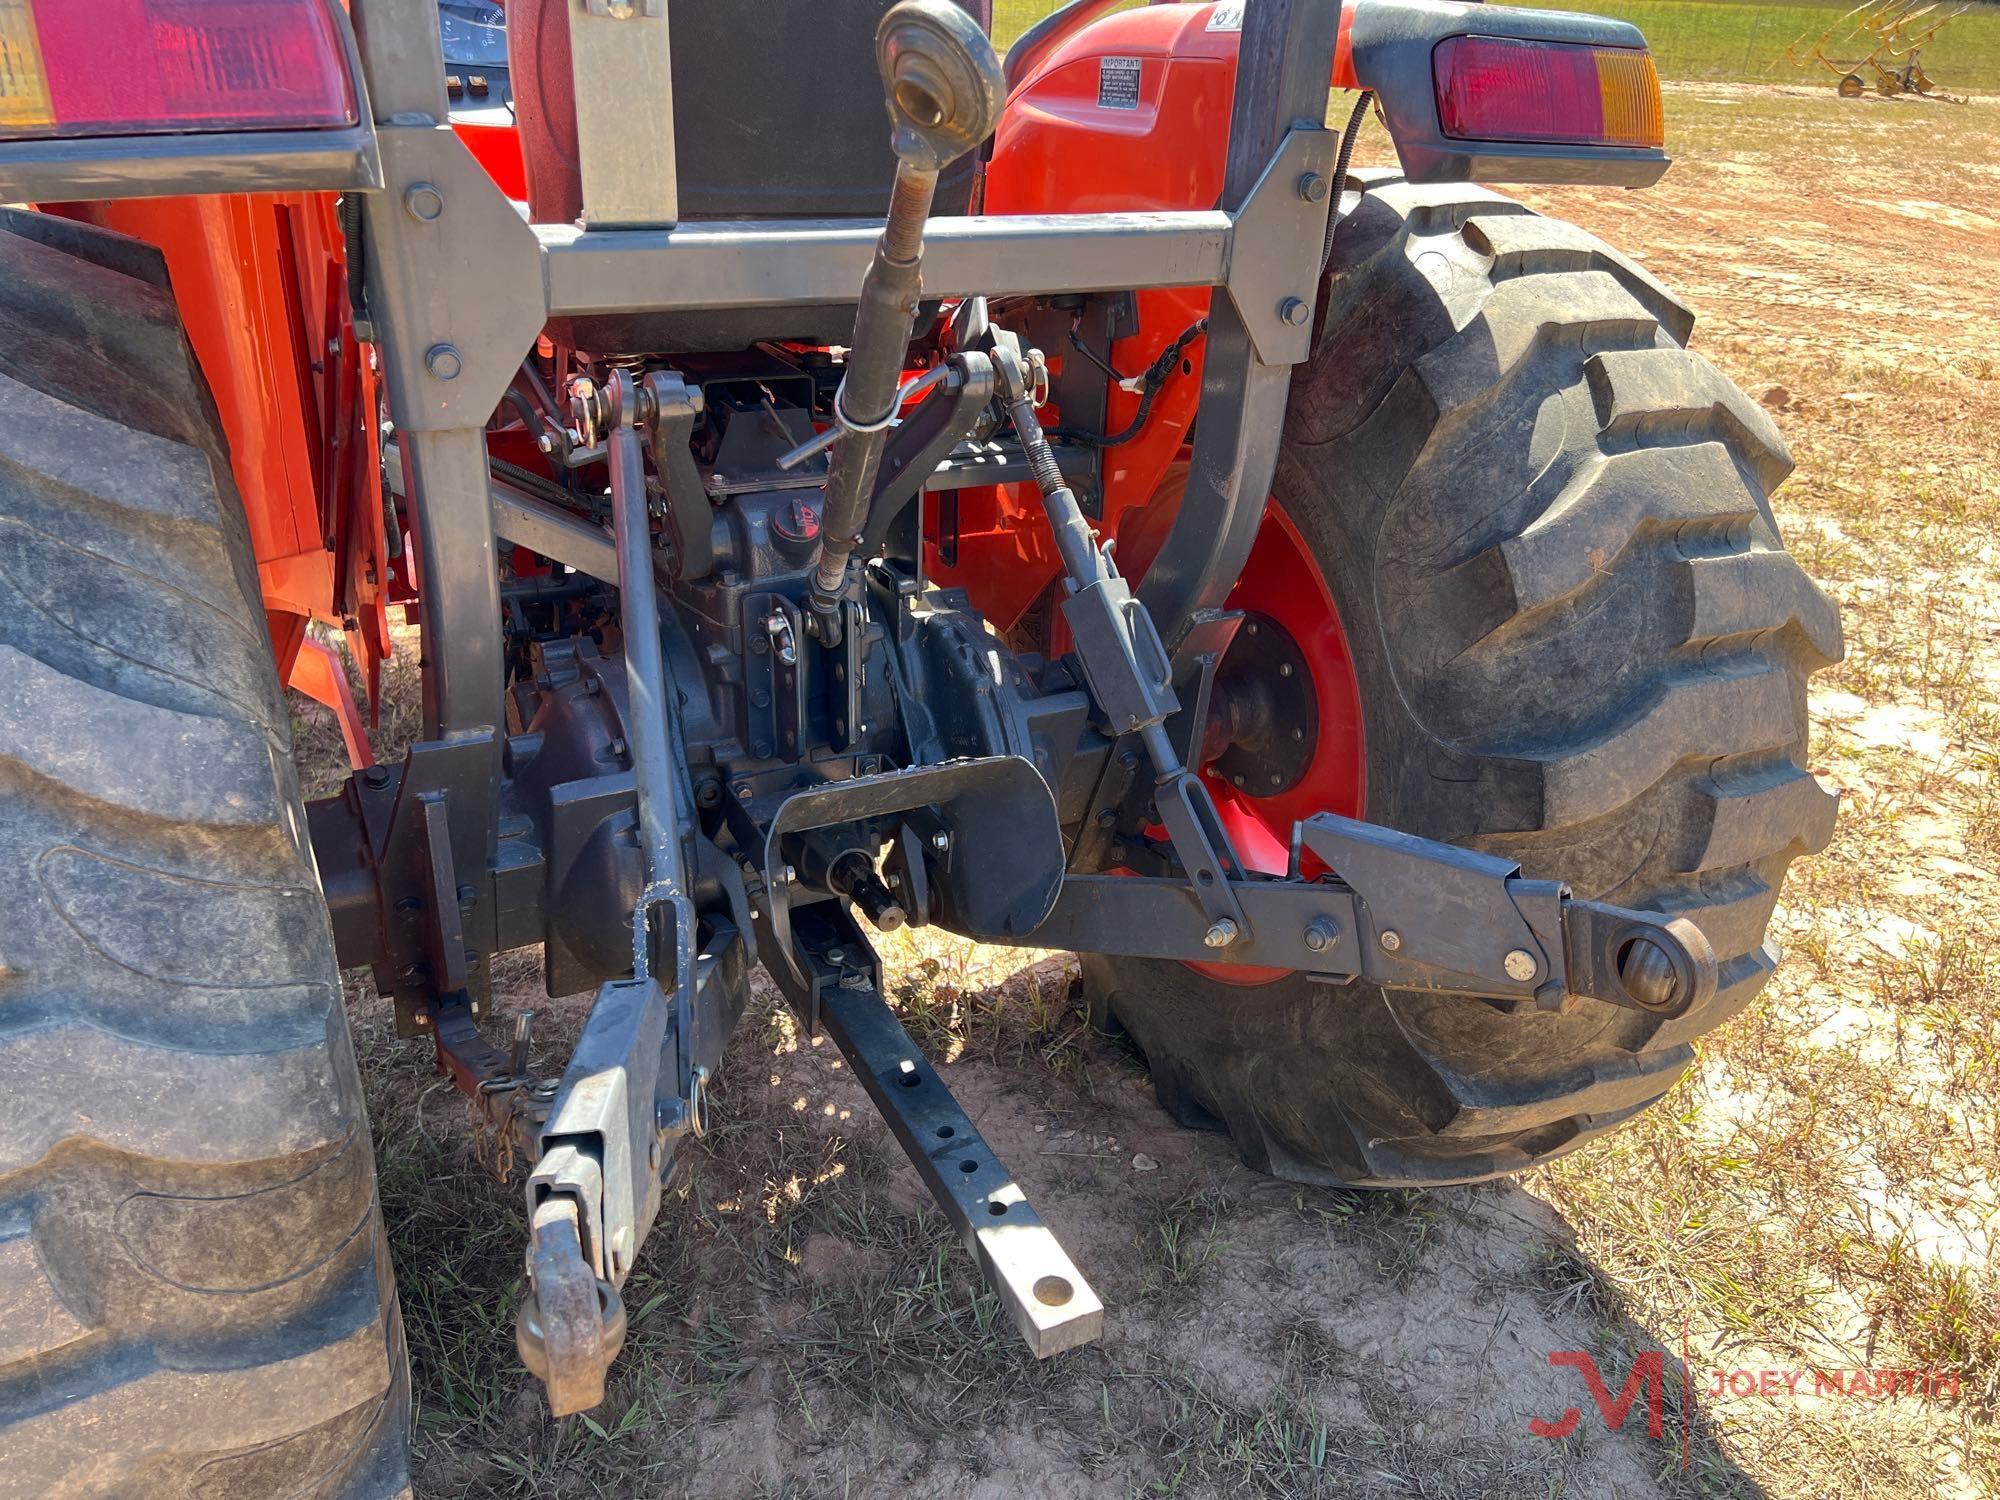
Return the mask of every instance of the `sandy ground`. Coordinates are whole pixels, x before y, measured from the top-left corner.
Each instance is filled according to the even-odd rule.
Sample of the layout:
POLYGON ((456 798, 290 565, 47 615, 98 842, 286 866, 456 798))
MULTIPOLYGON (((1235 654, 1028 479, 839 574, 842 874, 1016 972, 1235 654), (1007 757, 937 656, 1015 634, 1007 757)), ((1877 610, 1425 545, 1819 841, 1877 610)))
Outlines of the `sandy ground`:
MULTIPOLYGON (((829 1043, 812 1044, 765 997, 740 1032, 716 1099, 717 1130, 696 1149, 628 1293, 634 1333, 608 1401, 591 1419, 552 1423, 510 1349, 521 1240, 518 1195, 482 1168, 461 1103, 388 1028, 365 979, 353 978, 353 1013, 374 1096, 385 1205, 404 1288, 420 1400, 419 1495, 1310 1495, 1607 1497, 2000 1494, 1994 1235, 2000 1227, 2000 985, 1987 950, 2000 883, 2000 591, 2000 361, 2000 108, 1839 101, 1824 93, 1703 85, 1673 90, 1669 117, 1682 163, 1651 193, 1540 190, 1532 200, 1634 250, 1701 313, 1695 344, 1775 412, 1801 464, 1778 503, 1788 538, 1845 609, 1850 659, 1818 680, 1816 760, 1847 801, 1835 848, 1795 872, 1777 922, 1792 955, 1765 999, 1717 1036, 1689 1081, 1627 1132, 1516 1184, 1376 1197, 1295 1188, 1248 1173, 1222 1139, 1175 1129, 1121 1045, 1089 1034, 1072 999, 1073 960, 931 943, 891 953, 907 1021, 1108 1305, 1104 1341, 1040 1365, 1028 1360, 829 1043), (1815 1395, 1782 1386, 1786 1371, 1887 1366, 1958 1372, 1959 1397, 1815 1395), (1611 1433, 1563 1351, 1589 1352, 1616 1396, 1635 1360, 1657 1351, 1665 1390, 1656 1438, 1643 1394, 1611 1433), (1755 1395, 1728 1394, 1732 1372, 1777 1370, 1755 1395), (1583 1417, 1566 1438, 1530 1431, 1575 1406, 1583 1417)), ((506 1003, 539 1007, 549 1063, 588 999, 539 1000, 533 954, 497 966, 506 1003)), ((303 755, 325 780, 329 725, 302 704, 303 755)))

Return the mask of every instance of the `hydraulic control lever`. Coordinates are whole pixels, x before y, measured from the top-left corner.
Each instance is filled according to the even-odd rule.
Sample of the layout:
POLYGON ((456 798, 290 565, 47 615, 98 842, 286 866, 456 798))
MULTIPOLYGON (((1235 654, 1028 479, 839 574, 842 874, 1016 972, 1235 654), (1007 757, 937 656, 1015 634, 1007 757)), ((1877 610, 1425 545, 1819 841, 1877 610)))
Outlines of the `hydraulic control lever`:
POLYGON ((902 0, 883 16, 875 40, 892 128, 891 144, 898 161, 887 218, 871 264, 863 278, 845 374, 833 402, 837 438, 833 444, 819 546, 808 594, 808 627, 829 646, 840 638, 840 601, 845 593, 849 563, 867 528, 869 506, 886 438, 900 404, 899 385, 921 295, 922 236, 942 169, 984 140, 997 123, 1005 92, 1000 64, 988 39, 969 13, 946 0, 902 0))

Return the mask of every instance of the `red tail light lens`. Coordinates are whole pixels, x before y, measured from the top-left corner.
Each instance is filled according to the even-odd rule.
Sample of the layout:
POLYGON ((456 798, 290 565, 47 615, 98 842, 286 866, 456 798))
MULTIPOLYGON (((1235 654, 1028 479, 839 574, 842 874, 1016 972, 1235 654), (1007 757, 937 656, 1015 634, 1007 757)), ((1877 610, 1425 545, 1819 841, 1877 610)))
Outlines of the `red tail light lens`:
POLYGON ((1555 143, 1660 148, 1664 137, 1660 90, 1654 63, 1646 50, 1476 36, 1446 38, 1433 53, 1434 78, 1442 133, 1455 139, 1555 143))
POLYGON ((73 136, 338 127, 358 123, 358 103, 341 40, 326 6, 338 0, 0 0, 0 134, 73 136))

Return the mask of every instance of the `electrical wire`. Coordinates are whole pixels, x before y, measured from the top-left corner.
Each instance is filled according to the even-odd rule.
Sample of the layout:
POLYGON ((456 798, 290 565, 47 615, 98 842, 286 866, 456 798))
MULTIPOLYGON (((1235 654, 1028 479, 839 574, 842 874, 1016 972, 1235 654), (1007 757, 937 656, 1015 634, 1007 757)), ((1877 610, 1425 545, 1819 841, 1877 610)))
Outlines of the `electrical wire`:
MULTIPOLYGON (((1155 397, 1181 364, 1186 348, 1207 331, 1207 318, 1202 318, 1191 325, 1166 347, 1137 381, 1140 397, 1139 409, 1125 428, 1113 435, 1092 434, 1065 427, 1046 428, 1045 436, 1092 448, 1103 449, 1119 446, 1132 440, 1145 427, 1155 397)), ((1135 382, 1118 373, 1112 365, 1089 348, 1072 328, 1069 341, 1120 387, 1129 390, 1135 382)))

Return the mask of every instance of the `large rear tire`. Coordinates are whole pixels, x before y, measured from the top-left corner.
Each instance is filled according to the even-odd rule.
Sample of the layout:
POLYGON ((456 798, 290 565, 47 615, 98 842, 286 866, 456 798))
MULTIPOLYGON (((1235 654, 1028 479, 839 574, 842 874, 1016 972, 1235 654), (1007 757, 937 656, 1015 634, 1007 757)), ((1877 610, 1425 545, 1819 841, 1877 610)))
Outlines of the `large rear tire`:
POLYGON ((1718 993, 1675 1021, 1586 1001, 1563 1014, 1365 986, 1325 988, 1292 976, 1253 986, 1228 984, 1176 964, 1089 958, 1086 985, 1145 1052, 1163 1104, 1186 1124, 1228 1129, 1251 1166, 1294 1180, 1384 1186, 1475 1180, 1519 1170, 1577 1146, 1656 1101, 1690 1065, 1693 1041, 1750 1003, 1776 962, 1763 937, 1787 863, 1830 837, 1835 802, 1806 771, 1805 677, 1842 654, 1836 611, 1782 548, 1767 498, 1792 465, 1770 419, 1685 343, 1692 316, 1644 271, 1587 234, 1476 187, 1420 187, 1378 177, 1336 235, 1316 355, 1296 374, 1274 497, 1322 570, 1351 651, 1365 739, 1366 816, 1378 823, 1519 858, 1529 875, 1565 879, 1583 895, 1691 916, 1722 961, 1718 993))
POLYGON ((65 221, 11 211, 0 216, 0 912, 0 1438, 0 1494, 376 1497, 406 1492, 408 1380, 360 1087, 324 905, 309 846, 252 549, 213 408, 180 326, 160 255, 149 246, 65 221))

